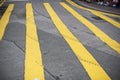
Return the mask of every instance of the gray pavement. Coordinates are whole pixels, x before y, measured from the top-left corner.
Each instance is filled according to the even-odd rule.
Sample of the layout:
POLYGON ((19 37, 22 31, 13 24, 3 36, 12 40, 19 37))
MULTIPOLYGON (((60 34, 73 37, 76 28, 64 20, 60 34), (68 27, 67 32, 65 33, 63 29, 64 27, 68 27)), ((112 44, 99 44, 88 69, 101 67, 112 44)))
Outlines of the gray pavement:
MULTIPOLYGON (((34 15, 38 33, 39 41, 41 48, 43 62, 45 75, 45 80, 90 80, 90 78, 87 73, 83 66, 79 61, 72 50, 69 46, 56 28, 48 14, 43 4, 43 3, 47 2, 50 3, 55 11, 68 28, 86 48, 89 51, 105 70, 112 80, 120 80, 120 75, 119 77, 120 71, 120 55, 103 42, 91 31, 84 25, 80 22, 62 7, 59 3, 62 0, 13 0, 9 0, 2 6, 7 6, 10 4, 11 3, 15 4, 15 7, 10 18, 10 20, 8 24, 3 38, 0 42, 0 80, 24 80, 24 75, 25 47, 26 41, 25 43, 26 31, 26 12, 25 7, 27 2, 33 3, 32 4, 34 11, 34 15)), ((111 24, 103 20, 98 20, 92 17, 96 17, 96 16, 89 12, 81 9, 76 8, 68 4, 71 7, 75 10, 80 14, 89 20, 108 35, 113 39, 120 43, 120 38, 119 33, 120 35, 120 29, 119 29, 115 27, 111 24)), ((6 7, 2 10, 0 10, 0 16, 2 16, 2 14, 6 9, 8 7, 6 7)), ((115 16, 110 18, 115 19, 115 16)), ((93 65, 95 64, 90 63, 86 61, 88 63, 93 65)), ((84 61, 86 60, 81 60, 84 61)))

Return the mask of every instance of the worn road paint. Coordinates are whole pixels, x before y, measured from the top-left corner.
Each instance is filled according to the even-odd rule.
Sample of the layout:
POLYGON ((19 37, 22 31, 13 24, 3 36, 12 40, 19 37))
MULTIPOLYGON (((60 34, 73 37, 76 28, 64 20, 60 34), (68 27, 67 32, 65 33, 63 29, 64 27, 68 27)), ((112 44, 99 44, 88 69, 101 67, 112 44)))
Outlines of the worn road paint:
POLYGON ((66 4, 62 2, 60 4, 69 12, 77 19, 82 23, 88 28, 98 37, 104 42, 118 53, 120 54, 120 44, 116 41, 111 38, 101 30, 96 26, 89 21, 85 18, 82 16, 77 12, 71 8, 66 4))
POLYGON ((24 76, 25 80, 32 80, 36 79, 40 80, 44 80, 44 69, 42 61, 42 57, 39 43, 38 38, 36 26, 34 19, 34 16, 32 8, 32 4, 28 3, 26 5, 26 48, 25 63, 25 74, 24 76))
POLYGON ((5 32, 5 30, 9 21, 11 13, 12 13, 14 6, 14 4, 10 4, 2 17, 0 21, 0 40, 1 40, 5 32))
POLYGON ((61 20, 52 8, 49 3, 44 3, 44 5, 51 18, 53 22, 56 26, 56 27, 66 41, 69 45, 75 54, 78 58, 79 60, 82 64, 84 68, 85 69, 92 80, 110 80, 110 78, 100 65, 95 59, 82 44, 69 30, 61 20), (92 63, 94 64, 91 64, 87 62, 85 62, 88 61, 92 63), (81 61, 83 60, 82 59, 86 60, 86 61, 81 61))

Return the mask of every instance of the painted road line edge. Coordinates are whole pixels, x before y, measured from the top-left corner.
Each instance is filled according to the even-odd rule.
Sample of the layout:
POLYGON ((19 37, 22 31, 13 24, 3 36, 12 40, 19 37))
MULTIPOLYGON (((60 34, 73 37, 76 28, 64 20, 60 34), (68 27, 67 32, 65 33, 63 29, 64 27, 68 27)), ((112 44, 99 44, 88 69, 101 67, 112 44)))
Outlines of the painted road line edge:
POLYGON ((107 74, 95 59, 87 50, 82 44, 82 43, 79 42, 77 38, 73 35, 65 25, 60 19, 53 9, 52 8, 50 4, 48 3, 44 3, 44 5, 52 20, 58 30, 69 45, 79 60, 82 64, 84 68, 85 69, 92 80, 111 80, 109 76, 107 74), (87 61, 89 61, 95 64, 97 65, 95 65, 91 64, 81 60, 83 59, 87 61))
POLYGON ((120 44, 116 41, 111 38, 101 30, 96 26, 88 20, 81 15, 77 12, 71 8, 66 4, 63 2, 59 3, 69 12, 79 21, 82 23, 88 28, 98 37, 109 46, 118 53, 120 54, 120 44))
POLYGON ((0 40, 2 40, 2 38, 5 32, 5 30, 9 21, 10 17, 14 7, 14 4, 9 4, 8 8, 7 9, 3 15, 0 21, 0 40))
POLYGON ((34 20, 34 16, 32 8, 32 4, 31 3, 27 3, 26 6, 26 49, 25 53, 26 51, 25 58, 25 72, 24 76, 25 80, 45 80, 44 77, 44 67, 42 61, 42 57, 39 43, 37 33, 36 25, 34 20))

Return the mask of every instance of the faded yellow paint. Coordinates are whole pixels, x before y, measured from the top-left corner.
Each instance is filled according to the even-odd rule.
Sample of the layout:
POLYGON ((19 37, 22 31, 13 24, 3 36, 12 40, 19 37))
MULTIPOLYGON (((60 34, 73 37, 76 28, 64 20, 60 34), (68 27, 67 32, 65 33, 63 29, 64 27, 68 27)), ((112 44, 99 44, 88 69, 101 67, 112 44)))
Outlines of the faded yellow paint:
POLYGON ((14 7, 14 4, 10 4, 2 17, 0 21, 0 40, 1 40, 4 34, 6 28, 9 21, 9 19, 14 7))
POLYGON ((25 58, 25 76, 24 74, 25 80, 44 80, 44 68, 42 62, 42 57, 40 47, 38 38, 37 33, 36 25, 34 20, 34 16, 32 8, 32 4, 31 3, 27 3, 26 6, 26 48, 25 53, 26 51, 25 58))
POLYGON ((44 5, 52 20, 58 30, 69 45, 79 60, 82 64, 84 68, 85 69, 92 80, 110 80, 110 78, 100 65, 95 59, 82 44, 69 30, 61 20, 52 8, 50 4, 48 3, 44 3, 44 5), (90 62, 92 63, 94 64, 88 64, 90 63, 87 63, 90 62), (84 58, 85 61, 82 61, 84 58), (89 61, 87 62, 85 62, 86 61, 89 61))
POLYGON ((96 26, 89 21, 85 18, 82 16, 77 12, 64 3, 62 2, 61 1, 61 5, 69 12, 77 19, 82 23, 88 28, 98 37, 109 46, 113 49, 120 54, 120 44, 116 41, 111 38, 101 30, 96 26))

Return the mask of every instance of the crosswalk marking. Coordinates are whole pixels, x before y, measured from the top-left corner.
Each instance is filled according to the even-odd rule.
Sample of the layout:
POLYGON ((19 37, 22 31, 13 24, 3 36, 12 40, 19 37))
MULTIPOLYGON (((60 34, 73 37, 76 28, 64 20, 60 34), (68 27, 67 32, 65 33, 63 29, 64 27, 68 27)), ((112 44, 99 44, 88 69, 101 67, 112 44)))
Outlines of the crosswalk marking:
MULTIPOLYGON (((91 11, 89 12, 93 11, 96 11, 96 10, 89 9, 81 6, 75 3, 71 0, 66 0, 68 3, 78 8, 80 8, 84 10, 91 11)), ((96 12, 98 12, 102 14, 104 14, 110 16, 119 17, 120 19, 120 16, 115 14, 109 13, 98 11, 96 12)))
MULTIPOLYGON (((25 70, 24 79, 27 80, 45 80, 44 71, 44 67, 42 61, 42 57, 39 42, 37 34, 36 24, 35 24, 33 11, 32 9, 32 5, 31 3, 27 3, 26 6, 26 47, 25 54, 26 52, 25 59, 25 70)), ((58 30, 64 38, 71 48, 75 54, 76 55, 91 79, 96 80, 110 80, 110 78, 109 76, 104 70, 101 66, 91 54, 82 44, 69 30, 60 19, 53 9, 52 8, 48 3, 44 3, 44 5, 50 16, 53 21, 53 22, 56 26, 58 30), (84 60, 86 61, 83 61, 84 60), (89 62, 91 63, 88 63, 89 62)), ((88 27, 91 31, 95 33, 101 40, 105 42, 112 48, 119 53, 120 53, 120 44, 117 42, 113 40, 103 32, 96 27, 95 24, 93 27, 93 24, 83 17, 79 21, 81 22, 88 27), (83 20, 83 22, 81 21, 83 20)), ((14 4, 10 4, 6 10, 0 21, 0 40, 1 40, 5 32, 6 27, 8 23, 14 7, 14 4)), ((93 14, 102 18, 110 20, 110 23, 114 25, 115 26, 117 25, 118 28, 120 28, 120 24, 112 19, 102 14, 104 14, 109 15, 109 14, 103 13, 98 11, 96 13, 96 11, 84 8, 85 9, 92 12, 93 14)), ((77 13, 73 11, 72 11, 70 7, 69 7, 65 4, 63 3, 64 2, 60 3, 64 8, 70 12, 74 12, 71 14, 77 13)), ((80 13, 79 16, 75 14, 74 16, 78 19, 80 17, 80 13)), ((110 14, 111 15, 116 16, 118 15, 116 15, 110 14)))
POLYGON ((88 73, 88 74, 92 80, 110 80, 110 78, 100 65, 95 59, 87 50, 82 44, 83 43, 80 43, 78 39, 73 35, 65 25, 60 19, 56 13, 54 11, 49 3, 44 3, 44 5, 51 18, 53 22, 56 26, 56 27, 61 34, 69 45, 76 55, 81 63, 82 63, 83 66, 88 73), (88 62, 82 61, 82 59, 87 60, 85 61, 89 61, 95 64, 95 65, 87 63, 88 62))
POLYGON ((0 0, 0 7, 1 7, 6 0, 0 0))
POLYGON ((106 15, 115 17, 120 18, 120 15, 119 15, 108 13, 100 12, 99 10, 100 13, 106 15))
POLYGON ((92 10, 92 9, 89 9, 76 4, 70 0, 65 0, 72 5, 78 8, 92 12, 94 15, 98 16, 115 26, 115 27, 120 28, 120 23, 115 21, 116 21, 104 15, 114 16, 114 17, 119 17, 120 18, 120 16, 114 14, 111 14, 110 13, 108 14, 108 13, 100 12, 100 11, 92 10), (104 14, 105 14, 105 15, 104 14))
POLYGON ((4 34, 6 28, 9 21, 9 19, 14 7, 14 4, 10 4, 2 17, 0 21, 0 40, 1 40, 4 34))
POLYGON ((105 20, 113 25, 118 28, 120 28, 120 23, 115 21, 115 20, 112 19, 98 12, 94 11, 92 11, 93 14, 100 17, 101 18, 105 20))
POLYGON ((26 48, 25 63, 25 76, 24 74, 25 80, 36 80, 34 79, 40 80, 44 80, 44 68, 42 62, 42 57, 40 49, 40 47, 37 34, 36 25, 34 19, 32 7, 33 6, 29 3, 27 3, 26 6, 26 48))
POLYGON ((120 54, 120 44, 116 41, 112 39, 106 34, 101 30, 98 28, 96 27, 98 26, 96 26, 89 21, 78 13, 74 10, 71 8, 66 4, 62 2, 60 4, 69 12, 77 19, 81 22, 88 28, 98 37, 104 42, 117 52, 120 54))

